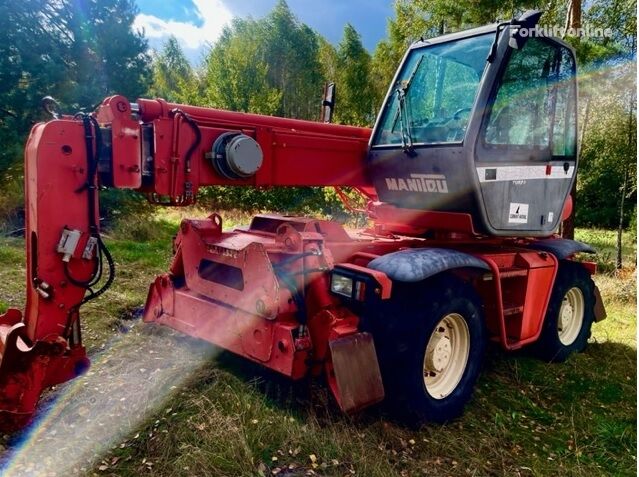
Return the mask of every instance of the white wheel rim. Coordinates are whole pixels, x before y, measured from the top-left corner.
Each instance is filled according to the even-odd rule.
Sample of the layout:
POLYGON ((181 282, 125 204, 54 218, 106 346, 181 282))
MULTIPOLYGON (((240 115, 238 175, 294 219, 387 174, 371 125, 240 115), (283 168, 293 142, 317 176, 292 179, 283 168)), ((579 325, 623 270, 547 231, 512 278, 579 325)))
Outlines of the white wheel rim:
POLYGON ((452 313, 445 316, 435 327, 430 337, 425 350, 423 364, 423 379, 425 388, 429 395, 436 399, 443 399, 452 393, 460 382, 466 368, 470 349, 470 335, 466 321, 460 314, 452 313))
POLYGON ((584 297, 581 289, 577 287, 573 287, 567 292, 562 301, 557 322, 558 334, 559 339, 562 344, 567 346, 572 344, 577 338, 581 330, 584 318, 584 297))

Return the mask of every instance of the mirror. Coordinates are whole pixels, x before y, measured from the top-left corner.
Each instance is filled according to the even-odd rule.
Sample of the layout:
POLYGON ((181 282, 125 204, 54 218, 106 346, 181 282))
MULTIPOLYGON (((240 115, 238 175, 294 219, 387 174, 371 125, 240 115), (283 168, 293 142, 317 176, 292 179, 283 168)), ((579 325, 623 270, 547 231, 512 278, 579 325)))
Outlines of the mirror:
POLYGON ((336 87, 334 82, 325 83, 323 99, 322 103, 321 108, 320 120, 325 123, 329 123, 332 121, 332 117, 335 105, 336 87))

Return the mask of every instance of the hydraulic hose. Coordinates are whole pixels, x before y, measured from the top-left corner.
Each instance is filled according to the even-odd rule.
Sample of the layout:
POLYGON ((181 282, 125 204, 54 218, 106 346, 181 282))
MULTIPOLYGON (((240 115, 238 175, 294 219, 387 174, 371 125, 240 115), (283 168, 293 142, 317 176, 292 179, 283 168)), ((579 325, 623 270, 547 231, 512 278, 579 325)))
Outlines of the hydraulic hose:
POLYGON ((69 309, 67 322, 63 335, 67 337, 73 323, 78 316, 78 310, 84 304, 102 295, 113 283, 115 276, 115 264, 111 254, 102 239, 96 217, 97 197, 98 190, 96 185, 98 162, 101 153, 102 143, 101 131, 95 118, 86 114, 81 114, 84 128, 87 163, 87 182, 75 192, 80 193, 87 191, 89 237, 96 240, 96 249, 93 269, 90 277, 84 280, 75 278, 69 269, 67 262, 63 262, 64 272, 69 282, 78 287, 86 289, 89 293, 78 303, 69 309), (103 285, 97 290, 92 290, 102 279, 105 261, 108 269, 108 276, 103 285))

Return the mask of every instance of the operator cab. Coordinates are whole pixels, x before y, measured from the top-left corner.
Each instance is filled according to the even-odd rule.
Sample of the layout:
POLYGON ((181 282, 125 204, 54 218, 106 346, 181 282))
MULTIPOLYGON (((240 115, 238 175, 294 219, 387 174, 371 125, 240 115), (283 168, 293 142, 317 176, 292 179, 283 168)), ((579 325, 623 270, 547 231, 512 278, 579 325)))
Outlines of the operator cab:
POLYGON ((575 178, 576 166, 576 73, 574 53, 570 46, 557 39, 540 36, 534 28, 541 14, 530 11, 518 20, 465 31, 414 43, 405 56, 388 93, 371 138, 369 161, 371 176, 380 200, 404 209, 427 211, 468 213, 472 216, 475 230, 491 235, 510 236, 549 236, 558 227, 564 205, 575 178))

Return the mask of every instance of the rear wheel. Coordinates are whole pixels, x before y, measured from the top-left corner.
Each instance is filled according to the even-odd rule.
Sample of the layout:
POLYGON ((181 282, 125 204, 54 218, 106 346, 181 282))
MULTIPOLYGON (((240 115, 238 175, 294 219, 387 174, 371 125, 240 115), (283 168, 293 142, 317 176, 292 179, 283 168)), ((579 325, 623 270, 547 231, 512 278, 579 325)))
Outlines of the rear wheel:
POLYGON ((421 284, 398 284, 391 300, 390 309, 383 318, 386 322, 383 334, 376 338, 386 393, 394 410, 411 423, 421 424, 426 421, 445 422, 462 414, 464 407, 470 398, 481 368, 485 347, 485 332, 480 300, 471 287, 452 277, 441 277, 421 284))
POLYGON ((534 354, 545 361, 554 362, 564 362, 571 353, 584 351, 591 333, 591 327, 594 320, 594 283, 586 269, 578 263, 566 261, 560 263, 559 268, 540 337, 533 347, 534 354))

